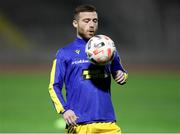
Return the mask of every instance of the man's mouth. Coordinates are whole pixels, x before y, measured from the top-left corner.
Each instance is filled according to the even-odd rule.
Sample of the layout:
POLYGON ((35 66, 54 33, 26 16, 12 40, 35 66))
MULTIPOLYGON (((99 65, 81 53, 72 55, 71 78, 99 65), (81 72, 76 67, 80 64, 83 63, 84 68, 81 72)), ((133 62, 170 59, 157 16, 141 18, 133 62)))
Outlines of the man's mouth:
POLYGON ((89 30, 90 35, 91 34, 94 34, 94 30, 89 30))

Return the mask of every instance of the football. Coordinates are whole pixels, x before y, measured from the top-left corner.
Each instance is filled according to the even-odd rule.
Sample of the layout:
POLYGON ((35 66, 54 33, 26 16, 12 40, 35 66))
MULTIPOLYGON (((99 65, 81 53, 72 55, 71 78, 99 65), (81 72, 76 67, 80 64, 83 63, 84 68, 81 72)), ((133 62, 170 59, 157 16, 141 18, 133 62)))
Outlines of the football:
POLYGON ((99 65, 104 65, 109 63, 113 60, 115 53, 116 50, 115 45, 111 38, 105 35, 96 35, 89 39, 89 41, 87 42, 85 51, 89 60, 94 64, 99 65))

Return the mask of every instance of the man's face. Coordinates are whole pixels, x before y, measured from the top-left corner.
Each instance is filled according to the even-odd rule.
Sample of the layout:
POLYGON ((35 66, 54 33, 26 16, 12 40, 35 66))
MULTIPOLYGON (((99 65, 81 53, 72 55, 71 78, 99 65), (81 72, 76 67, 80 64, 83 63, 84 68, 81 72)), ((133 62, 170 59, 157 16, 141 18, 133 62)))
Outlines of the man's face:
POLYGON ((97 30, 98 26, 98 20, 97 13, 95 12, 80 12, 76 21, 75 19, 73 23, 74 26, 77 30, 77 36, 81 38, 89 39, 94 36, 97 30))

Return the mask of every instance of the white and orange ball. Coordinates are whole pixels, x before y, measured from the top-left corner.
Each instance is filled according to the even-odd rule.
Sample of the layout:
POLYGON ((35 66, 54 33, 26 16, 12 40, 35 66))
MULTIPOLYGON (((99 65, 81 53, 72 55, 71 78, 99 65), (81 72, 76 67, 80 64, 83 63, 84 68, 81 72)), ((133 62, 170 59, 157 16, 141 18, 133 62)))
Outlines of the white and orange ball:
POLYGON ((98 35, 94 36, 90 39, 89 40, 86 45, 86 49, 85 51, 89 60, 94 64, 99 65, 104 65, 110 63, 113 59, 115 54, 116 48, 114 43, 111 38, 105 35, 98 35))

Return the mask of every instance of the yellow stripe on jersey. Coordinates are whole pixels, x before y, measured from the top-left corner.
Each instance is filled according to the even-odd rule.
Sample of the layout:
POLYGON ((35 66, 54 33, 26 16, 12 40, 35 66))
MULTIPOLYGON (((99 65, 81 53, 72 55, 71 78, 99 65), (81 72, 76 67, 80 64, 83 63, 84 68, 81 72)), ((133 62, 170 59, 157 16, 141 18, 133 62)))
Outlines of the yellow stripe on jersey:
POLYGON ((50 96, 53 102, 58 113, 61 113, 65 111, 63 107, 56 94, 53 86, 55 78, 56 64, 57 60, 55 59, 53 62, 53 66, 52 67, 50 79, 49 90, 50 96))
POLYGON ((73 134, 71 133, 82 134, 86 134, 84 133, 89 134, 103 133, 112 134, 121 134, 121 128, 120 130, 119 126, 115 125, 117 124, 113 122, 101 123, 102 122, 98 123, 84 124, 81 125, 71 126, 70 126, 66 129, 66 133, 69 134, 69 133, 73 134))

